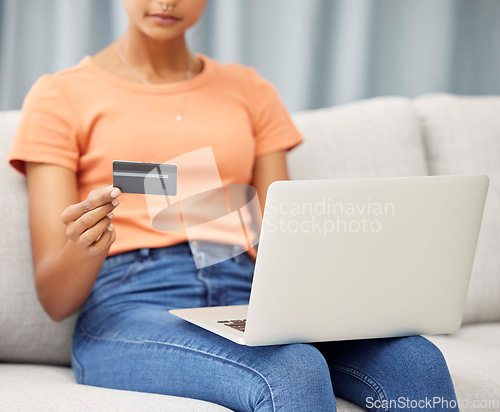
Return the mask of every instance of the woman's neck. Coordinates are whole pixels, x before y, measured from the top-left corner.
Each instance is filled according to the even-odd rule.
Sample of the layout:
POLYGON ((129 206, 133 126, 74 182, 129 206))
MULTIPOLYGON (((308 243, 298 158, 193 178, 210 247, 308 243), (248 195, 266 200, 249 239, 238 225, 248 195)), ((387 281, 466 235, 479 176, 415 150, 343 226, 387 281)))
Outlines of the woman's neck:
POLYGON ((191 59, 194 59, 187 46, 184 36, 169 40, 155 40, 146 36, 141 32, 129 27, 126 32, 118 41, 118 46, 126 59, 150 81, 155 82, 186 72, 190 67, 196 73, 196 68, 191 59))

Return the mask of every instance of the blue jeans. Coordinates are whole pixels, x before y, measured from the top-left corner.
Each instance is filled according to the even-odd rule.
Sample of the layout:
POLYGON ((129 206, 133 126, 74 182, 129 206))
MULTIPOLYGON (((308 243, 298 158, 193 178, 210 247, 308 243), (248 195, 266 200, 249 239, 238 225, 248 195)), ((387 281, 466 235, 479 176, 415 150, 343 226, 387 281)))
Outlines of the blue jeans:
POLYGON ((422 336, 253 347, 239 345, 169 314, 168 309, 177 308, 242 304, 248 303, 254 268, 254 261, 245 253, 213 265, 196 269, 194 259, 206 260, 228 247, 238 247, 205 242, 209 248, 192 250, 186 242, 167 247, 154 249, 144 248, 106 258, 91 294, 83 306, 74 330, 72 352, 72 368, 78 383, 110 388, 165 394, 211 401, 237 411, 336 411, 334 393, 369 410, 457 410, 455 392, 447 366, 439 349, 422 336))

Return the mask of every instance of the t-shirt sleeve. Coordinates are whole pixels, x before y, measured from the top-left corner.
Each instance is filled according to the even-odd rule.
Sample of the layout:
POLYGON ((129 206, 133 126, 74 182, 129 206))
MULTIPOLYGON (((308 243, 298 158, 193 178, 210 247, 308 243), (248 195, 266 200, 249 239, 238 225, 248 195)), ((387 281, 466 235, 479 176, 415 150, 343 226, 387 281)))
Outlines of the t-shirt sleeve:
POLYGON ((79 149, 78 142, 78 131, 76 119, 67 101, 59 89, 52 75, 47 74, 40 77, 32 87, 23 102, 20 122, 16 132, 9 156, 9 163, 21 173, 25 174, 25 162, 35 162, 59 165, 67 168, 75 172, 78 170, 79 149))
POLYGON ((294 124, 286 108, 280 98, 276 89, 272 84, 257 73, 253 68, 249 68, 251 101, 251 111, 252 115, 254 136, 256 141, 255 156, 257 157, 264 154, 282 150, 290 150, 296 146, 304 140, 294 124))

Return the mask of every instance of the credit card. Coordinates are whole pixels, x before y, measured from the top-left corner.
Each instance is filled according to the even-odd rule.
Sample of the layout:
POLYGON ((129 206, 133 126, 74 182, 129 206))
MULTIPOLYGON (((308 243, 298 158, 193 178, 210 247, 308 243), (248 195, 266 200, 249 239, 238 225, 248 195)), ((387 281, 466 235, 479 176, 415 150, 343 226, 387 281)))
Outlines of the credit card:
POLYGON ((146 194, 175 196, 177 193, 177 165, 173 164, 124 161, 113 161, 113 186, 117 187, 124 193, 146 194))

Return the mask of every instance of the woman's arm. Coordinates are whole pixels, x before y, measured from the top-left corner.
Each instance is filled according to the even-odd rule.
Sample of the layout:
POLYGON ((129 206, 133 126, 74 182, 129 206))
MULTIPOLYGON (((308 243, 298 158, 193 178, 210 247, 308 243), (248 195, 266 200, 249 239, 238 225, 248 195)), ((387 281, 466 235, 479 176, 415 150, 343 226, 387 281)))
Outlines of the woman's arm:
POLYGON ((283 150, 281 151, 273 152, 256 157, 254 164, 252 186, 256 189, 260 204, 262 214, 263 214, 265 202, 269 185, 276 180, 289 180, 286 161, 286 156, 287 150, 283 150))
POLYGON ((30 230, 36 289, 39 301, 46 312, 55 321, 61 321, 78 310, 90 294, 100 269, 116 236, 114 229, 106 230, 113 219, 107 216, 116 206, 112 204, 111 187, 106 186, 91 192, 85 201, 78 203, 77 182, 75 173, 61 166, 27 162, 26 167, 28 185, 30 230))

